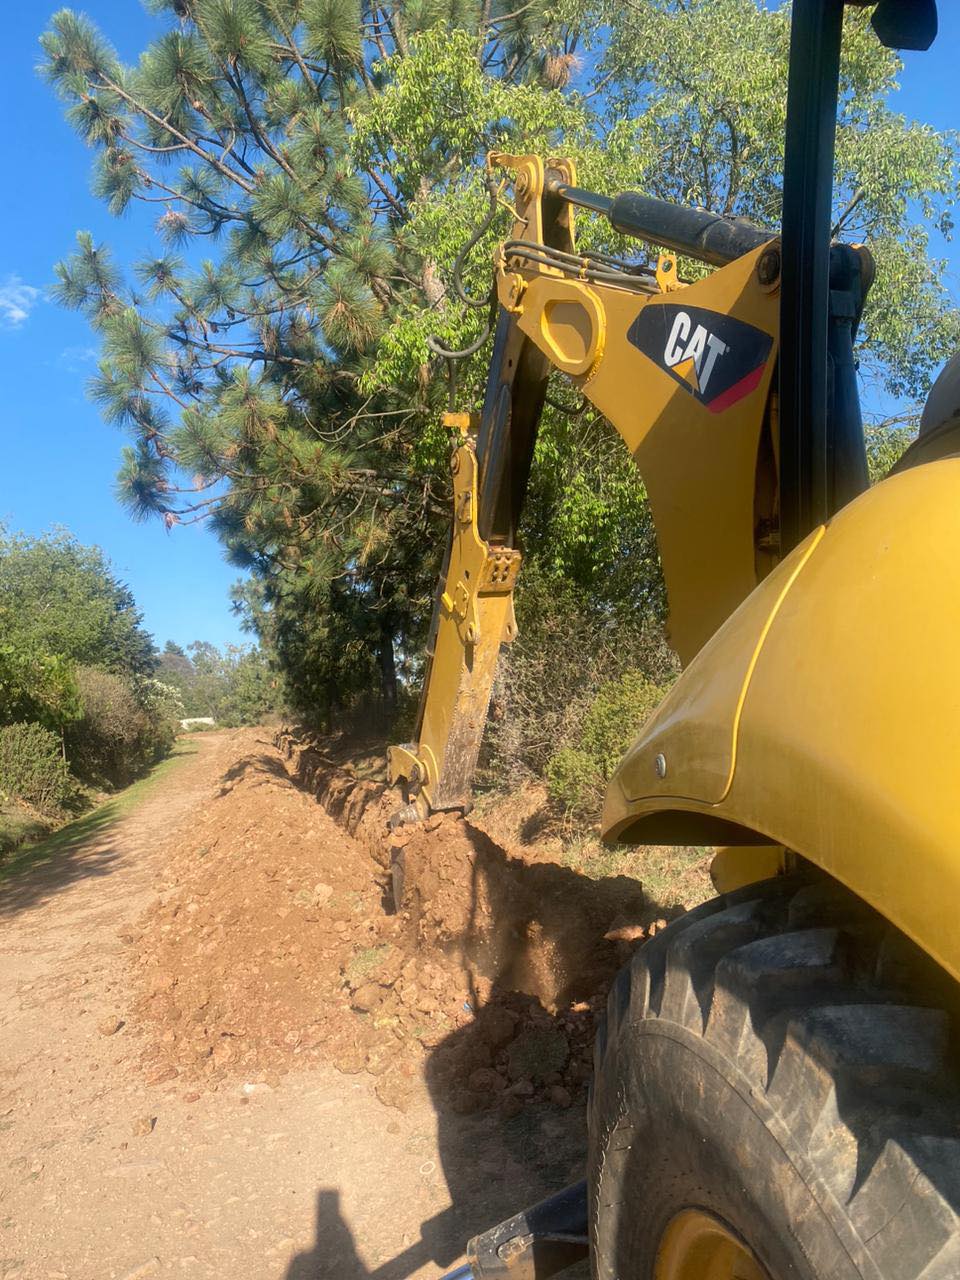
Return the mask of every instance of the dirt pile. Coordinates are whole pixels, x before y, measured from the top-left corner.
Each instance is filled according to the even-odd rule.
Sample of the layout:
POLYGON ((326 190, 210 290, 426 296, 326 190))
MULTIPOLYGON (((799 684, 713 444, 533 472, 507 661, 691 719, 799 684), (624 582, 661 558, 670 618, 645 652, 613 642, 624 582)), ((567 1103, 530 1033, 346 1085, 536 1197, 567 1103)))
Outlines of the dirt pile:
POLYGON ((131 1016, 146 1032, 143 1063, 152 1082, 188 1089, 238 1083, 250 1092, 310 1060, 325 1059, 345 1073, 369 1072, 381 1101, 403 1107, 423 1078, 439 1104, 463 1113, 495 1106, 508 1116, 536 1098, 567 1106, 589 1076, 595 1014, 623 954, 622 936, 638 937, 642 895, 637 882, 620 877, 594 882, 552 863, 531 864, 512 857, 467 822, 449 815, 388 834, 385 820, 393 799, 379 782, 361 782, 316 754, 289 753, 293 765, 322 803, 294 784, 278 752, 264 739, 225 774, 195 827, 170 850, 162 897, 125 939, 137 956, 141 993, 131 1016))
POLYGON ((292 775, 389 875, 393 896, 401 911, 407 945, 417 953, 438 953, 465 973, 472 995, 484 1004, 492 992, 514 990, 536 996, 552 1011, 603 992, 625 956, 623 937, 639 938, 654 917, 645 911, 641 882, 623 875, 594 880, 556 863, 553 845, 531 846, 512 851, 486 833, 490 823, 481 825, 450 813, 388 832, 388 821, 398 806, 397 794, 381 780, 360 779, 315 740, 284 729, 276 741, 292 775))
POLYGON ((553 862, 539 862, 512 856, 469 822, 450 814, 432 818, 422 827, 404 827, 390 837, 402 912, 414 946, 420 952, 455 955, 468 975, 479 1007, 501 992, 517 991, 535 996, 552 1013, 604 993, 621 961, 621 950, 607 934, 632 925, 639 929, 644 900, 640 883, 622 876, 593 881, 553 862))
POLYGON ((254 1085, 288 1071, 300 1061, 322 1056, 346 1071, 394 1068, 401 1079, 413 1077, 398 1060, 402 1042, 369 1013, 361 1018, 352 1006, 352 992, 401 962, 398 918, 384 913, 382 874, 362 849, 292 784, 271 745, 265 741, 229 771, 187 839, 171 849, 164 895, 126 939, 135 951, 141 974, 141 995, 133 1014, 149 1031, 144 1063, 154 1081, 209 1082, 240 1078, 254 1085))

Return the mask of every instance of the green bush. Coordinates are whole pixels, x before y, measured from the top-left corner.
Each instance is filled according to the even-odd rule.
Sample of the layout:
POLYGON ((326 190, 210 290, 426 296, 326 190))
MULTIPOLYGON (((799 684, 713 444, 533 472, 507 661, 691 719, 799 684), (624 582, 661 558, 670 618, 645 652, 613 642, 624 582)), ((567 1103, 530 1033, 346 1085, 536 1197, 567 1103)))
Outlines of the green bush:
POLYGON ((154 763, 165 757, 173 747, 179 727, 180 720, 185 716, 184 706, 178 689, 158 679, 141 677, 135 680, 134 687, 138 702, 148 721, 147 732, 140 742, 148 763, 154 763))
MULTIPOLYGON (((72 664, 62 656, 48 653, 22 639, 16 644, 6 641, 0 644, 0 719, 5 723, 39 723, 57 732, 80 714, 80 699, 72 664)), ((6 611, 0 606, 0 633, 6 632, 6 611)))
POLYGON ((126 785, 168 752, 173 744, 182 707, 175 691, 155 680, 125 678, 100 669, 81 667, 77 672, 83 711, 81 717, 66 729, 67 754, 73 772, 84 781, 93 785, 126 785))
POLYGON ((605 778, 653 705, 676 675, 677 664, 655 612, 631 609, 598 611, 589 607, 577 587, 533 574, 525 580, 517 602, 519 636, 502 654, 481 761, 480 783, 499 791, 512 790, 526 782, 547 779, 552 792, 565 807, 596 814, 605 778))
POLYGON ((581 747, 595 762, 604 780, 608 780, 628 748, 637 736, 644 723, 663 699, 666 688, 650 680, 641 671, 626 671, 619 679, 602 685, 584 718, 581 739, 581 747))
POLYGON ((562 747, 551 758, 546 767, 546 780, 551 797, 569 811, 582 814, 596 807, 596 801, 603 781, 595 761, 586 751, 572 747, 562 747))
POLYGON ((582 717, 576 743, 558 748, 546 766, 547 783, 552 798, 569 811, 582 815, 596 816, 601 806, 606 785, 623 756, 638 734, 643 724, 665 695, 667 686, 655 683, 641 672, 633 670, 601 685, 582 717))
POLYGON ((71 792, 71 781, 58 736, 38 723, 16 723, 0 728, 0 792, 5 798, 25 802, 44 815, 55 815, 61 811, 71 792))

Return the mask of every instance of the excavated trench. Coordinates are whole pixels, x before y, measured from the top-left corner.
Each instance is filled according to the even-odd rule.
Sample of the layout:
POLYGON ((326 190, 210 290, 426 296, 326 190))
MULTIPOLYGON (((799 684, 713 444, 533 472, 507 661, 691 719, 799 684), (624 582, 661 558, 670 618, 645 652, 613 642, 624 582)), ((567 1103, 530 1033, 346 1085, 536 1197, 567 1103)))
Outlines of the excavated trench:
POLYGON ((360 780, 288 730, 278 735, 278 746, 294 776, 367 852, 400 891, 396 906, 409 947, 421 954, 440 956, 447 966, 459 967, 481 1007, 498 991, 534 996, 551 1013, 602 995, 622 962, 625 948, 617 939, 641 937, 644 896, 639 881, 620 875, 596 881, 550 861, 533 861, 504 849, 468 819, 450 813, 388 831, 387 821, 397 807, 397 793, 383 783, 360 780))
MULTIPOLYGON (((538 861, 506 850, 468 819, 448 813, 390 831, 387 821, 397 808, 397 793, 383 783, 359 779, 311 741, 285 730, 276 741, 292 775, 369 855, 380 872, 386 921, 396 924, 398 943, 407 960, 386 1001, 450 1028, 440 1040, 412 1029, 429 1051, 422 1068, 436 1100, 464 1113, 497 1104, 507 1117, 539 1097, 567 1107, 582 1092, 591 1072, 595 1022, 613 977, 631 949, 644 937, 642 885, 623 875, 594 880, 549 860, 538 861), (392 887, 400 887, 399 902, 394 902, 392 887)), ((353 995, 362 1005, 372 994, 363 989, 353 995)))
POLYGON ((497 1107, 506 1118, 541 1098, 563 1108, 578 1100, 590 1075, 595 1022, 613 975, 642 935, 643 894, 638 881, 622 876, 593 879, 551 860, 543 849, 506 850, 468 820, 447 813, 391 832, 386 822, 396 808, 396 795, 380 782, 359 778, 327 754, 323 745, 286 730, 237 761, 187 837, 171 850, 161 897, 125 939, 136 952, 140 994, 133 1016, 144 1034, 142 1061, 150 1079, 196 1088, 253 1087, 313 1062, 329 1062, 345 1073, 367 1072, 380 1101, 403 1108, 425 1084, 438 1108, 467 1113, 497 1107), (398 905, 391 890, 403 881, 398 905))

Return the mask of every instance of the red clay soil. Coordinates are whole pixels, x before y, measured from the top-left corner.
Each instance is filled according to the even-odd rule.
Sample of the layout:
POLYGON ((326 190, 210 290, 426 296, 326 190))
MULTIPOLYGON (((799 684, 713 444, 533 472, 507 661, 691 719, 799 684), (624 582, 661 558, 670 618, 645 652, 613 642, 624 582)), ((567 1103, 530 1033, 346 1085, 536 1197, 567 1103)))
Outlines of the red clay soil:
POLYGON ((201 1090, 227 1081, 268 1084, 300 1064, 323 1060, 348 1073, 368 1072, 380 1101, 403 1108, 423 1075, 439 1105, 464 1113, 496 1106, 507 1116, 540 1097, 567 1107, 589 1077, 595 1014, 626 949, 641 937, 641 886, 623 876, 594 881, 556 864, 511 856, 466 820, 447 815, 388 833, 386 821, 397 800, 381 783, 359 781, 318 750, 281 735, 278 750, 264 738, 232 768, 195 825, 169 852, 166 892, 125 938, 136 959, 141 990, 133 1015, 145 1032, 143 1060, 149 1079, 201 1090))

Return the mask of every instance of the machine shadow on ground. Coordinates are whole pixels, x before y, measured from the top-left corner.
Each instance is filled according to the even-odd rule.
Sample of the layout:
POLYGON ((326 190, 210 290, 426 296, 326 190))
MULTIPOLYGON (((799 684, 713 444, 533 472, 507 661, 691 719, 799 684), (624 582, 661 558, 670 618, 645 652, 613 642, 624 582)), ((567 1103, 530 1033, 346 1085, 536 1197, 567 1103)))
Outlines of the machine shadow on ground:
MULTIPOLYGON (((439 1277, 456 1265, 469 1238, 583 1177, 586 1159, 585 1059, 592 1041, 594 1012, 602 1007, 606 990, 625 957, 624 945, 604 938, 601 923, 613 924, 625 901, 638 905, 638 883, 623 876, 597 880, 553 863, 527 864, 512 858, 481 832, 472 831, 478 853, 472 878, 469 923, 458 947, 476 966, 474 974, 484 996, 473 995, 475 1009, 487 1003, 521 1011, 540 1029, 570 1029, 570 1006, 583 1006, 587 1035, 579 1037, 581 1079, 570 1087, 573 1103, 566 1108, 538 1099, 527 1100, 517 1114, 505 1118, 496 1098, 471 1114, 460 1114, 464 1103, 450 1083, 458 1064, 472 1061, 477 1024, 460 1027, 432 1048, 424 1072, 437 1118, 440 1162, 451 1202, 446 1210, 421 1224, 420 1238, 399 1254, 370 1268, 362 1261, 335 1188, 321 1188, 317 1194, 315 1242, 311 1250, 294 1258, 282 1280, 407 1280, 427 1267, 426 1275, 439 1277), (553 977, 552 1013, 530 991, 544 985, 546 969, 553 977)), ((644 904, 645 917, 676 914, 676 910, 648 900, 644 904)), ((563 1273, 572 1280, 589 1277, 585 1262, 563 1273)))

